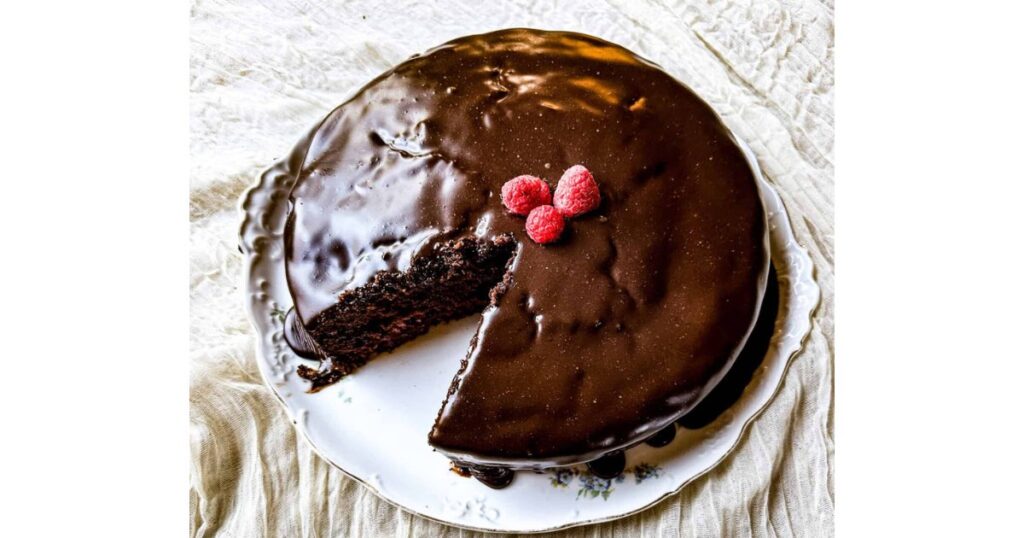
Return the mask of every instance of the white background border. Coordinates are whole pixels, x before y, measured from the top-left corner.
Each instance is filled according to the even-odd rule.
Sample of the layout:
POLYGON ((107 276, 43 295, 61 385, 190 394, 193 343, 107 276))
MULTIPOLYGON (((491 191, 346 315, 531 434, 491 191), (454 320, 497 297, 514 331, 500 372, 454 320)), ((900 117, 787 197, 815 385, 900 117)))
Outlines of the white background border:
POLYGON ((188 324, 188 8, 180 2, 6 2, 0 14, 0 136, 3 148, 0 271, 3 293, 0 324, 6 373, 2 397, 0 536, 184 536, 188 531, 188 324))
POLYGON ((837 164, 836 447, 837 526, 842 536, 1020 536, 1022 472, 1021 415, 1023 410, 1024 269, 1021 252, 1024 248, 1024 172, 1019 162, 1024 149, 1022 8, 1013 2, 843 2, 837 11, 837 164))

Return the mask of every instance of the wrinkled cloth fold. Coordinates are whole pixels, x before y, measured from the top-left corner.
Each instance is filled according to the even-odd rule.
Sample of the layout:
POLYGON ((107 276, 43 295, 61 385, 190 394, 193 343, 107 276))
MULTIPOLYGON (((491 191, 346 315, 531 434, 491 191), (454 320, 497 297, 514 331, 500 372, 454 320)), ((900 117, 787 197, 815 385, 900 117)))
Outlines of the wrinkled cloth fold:
POLYGON ((312 125, 369 80, 411 55, 458 36, 517 26, 579 31, 614 41, 650 59, 693 88, 755 152, 767 178, 779 192, 789 212, 796 236, 812 257, 823 296, 803 351, 795 357, 776 397, 744 435, 735 451, 713 470, 651 509, 614 522, 562 531, 564 536, 831 536, 833 532, 833 154, 833 8, 831 0, 685 2, 609 0, 588 2, 368 1, 291 0, 285 1, 197 0, 191 7, 190 123, 191 139, 190 218, 191 377, 190 384, 190 519, 192 536, 279 537, 391 536, 475 536, 479 534, 416 517, 385 502, 316 456, 296 433, 276 398, 262 383, 256 364, 256 341, 243 307, 242 256, 238 251, 239 199, 261 170, 283 156, 312 125))

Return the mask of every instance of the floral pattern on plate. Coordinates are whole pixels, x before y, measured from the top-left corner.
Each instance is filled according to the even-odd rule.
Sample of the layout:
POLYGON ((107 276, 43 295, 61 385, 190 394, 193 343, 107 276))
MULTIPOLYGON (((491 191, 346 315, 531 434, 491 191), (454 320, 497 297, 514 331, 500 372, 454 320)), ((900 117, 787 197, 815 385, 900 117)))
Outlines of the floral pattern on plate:
POLYGON ((659 466, 643 462, 626 469, 620 475, 612 479, 608 479, 597 477, 587 470, 574 467, 549 471, 551 485, 556 488, 568 488, 577 478, 580 486, 577 492, 576 499, 587 498, 593 499, 599 497, 606 501, 615 490, 613 485, 624 482, 628 474, 633 475, 636 484, 640 484, 646 480, 662 476, 662 470, 659 466))

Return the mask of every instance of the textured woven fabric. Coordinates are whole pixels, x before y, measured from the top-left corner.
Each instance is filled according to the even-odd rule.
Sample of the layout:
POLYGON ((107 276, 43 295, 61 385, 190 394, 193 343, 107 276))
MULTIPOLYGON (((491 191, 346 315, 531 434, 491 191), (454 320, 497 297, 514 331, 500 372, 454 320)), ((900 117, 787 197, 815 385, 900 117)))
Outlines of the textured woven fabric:
POLYGON ((702 95, 755 151, 768 180, 775 185, 789 210, 798 240, 810 251, 823 294, 806 347, 794 360, 775 399, 749 429, 734 452, 714 470, 648 511, 614 522, 564 531, 566 536, 829 536, 833 534, 833 9, 831 0, 718 1, 694 4, 667 0, 570 2, 392 1, 268 0, 198 0, 191 12, 191 413, 191 528, 193 536, 467 536, 476 534, 424 520, 393 507, 318 458, 296 434, 279 403, 261 382, 256 364, 255 339, 243 309, 242 257, 237 248, 238 199, 260 170, 284 155, 308 128, 368 80, 412 54, 462 35, 518 26, 581 31, 622 44, 657 63, 702 95))

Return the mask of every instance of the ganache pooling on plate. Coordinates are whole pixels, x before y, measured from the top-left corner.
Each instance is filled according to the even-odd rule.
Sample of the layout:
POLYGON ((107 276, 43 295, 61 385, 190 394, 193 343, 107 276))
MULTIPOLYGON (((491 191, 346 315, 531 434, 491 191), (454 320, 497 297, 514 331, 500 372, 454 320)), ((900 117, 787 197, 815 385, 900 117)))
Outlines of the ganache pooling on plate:
POLYGON ((655 65, 614 44, 582 34, 516 29, 458 39, 416 56, 375 79, 329 115, 301 145, 285 234, 287 275, 301 331, 323 351, 321 368, 302 370, 316 388, 348 374, 379 351, 389 350, 439 322, 483 311, 477 332, 429 436, 430 445, 466 468, 538 469, 589 462, 618 452, 663 430, 699 402, 725 374, 750 332, 763 295, 768 263, 765 219, 752 169, 726 127, 702 100, 655 65), (499 201, 502 183, 521 174, 540 176, 553 186, 564 169, 583 163, 600 184, 601 206, 574 221, 557 242, 541 246, 524 237, 523 218, 506 212, 499 201))

